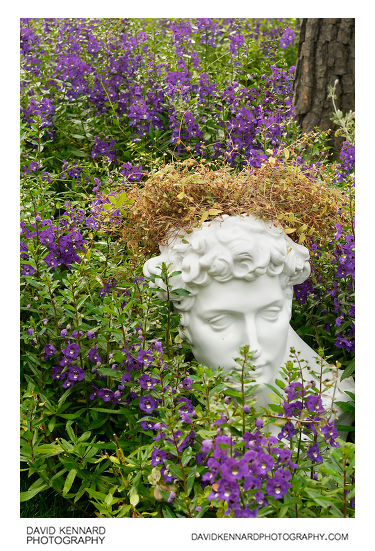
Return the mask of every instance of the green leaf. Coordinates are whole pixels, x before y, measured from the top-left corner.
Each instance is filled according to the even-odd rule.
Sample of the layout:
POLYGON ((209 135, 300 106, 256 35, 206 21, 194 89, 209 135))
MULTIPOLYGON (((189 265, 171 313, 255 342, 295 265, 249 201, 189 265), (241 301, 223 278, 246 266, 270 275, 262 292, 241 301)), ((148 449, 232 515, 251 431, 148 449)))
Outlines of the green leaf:
POLYGON ((105 505, 109 508, 115 503, 118 501, 117 499, 113 497, 113 495, 116 490, 118 486, 117 485, 113 487, 112 487, 108 493, 104 501, 105 505))
POLYGON ((173 289, 172 288, 171 293, 175 294, 179 296, 186 296, 190 295, 190 291, 189 291, 186 289, 179 288, 177 289, 173 289))
POLYGON ((189 495, 193 487, 194 483, 196 479, 195 474, 195 472, 188 477, 187 482, 187 491, 188 495, 189 495))
POLYGON ((168 467, 168 469, 172 475, 179 479, 182 479, 182 472, 180 467, 174 464, 169 464, 168 467))
POLYGON ((48 487, 47 483, 42 485, 38 487, 28 491, 20 493, 20 501, 23 502, 27 501, 31 499, 40 492, 46 490, 48 487))
MULTIPOLYGON (((57 411, 56 415, 59 417, 64 418, 62 419, 72 420, 76 419, 82 415, 82 412, 85 411, 81 408, 76 412, 71 414, 59 413, 57 411)), ((70 390, 69 388, 68 390, 70 390)))
POLYGON ((135 493, 130 496, 130 504, 134 507, 136 507, 138 504, 140 500, 139 494, 135 493))
POLYGON ((166 518, 176 518, 172 510, 167 506, 166 506, 162 508, 163 513, 163 517, 166 518))
POLYGON ((65 482, 63 490, 63 496, 66 496, 69 491, 71 488, 77 473, 77 469, 73 468, 69 471, 69 472, 65 481, 65 482))
POLYGON ((84 303, 89 297, 87 294, 86 296, 79 301, 77 306, 77 310, 79 310, 84 303))
POLYGON ((272 385, 270 384, 265 383, 265 387, 266 386, 270 389, 278 396, 281 398, 283 398, 283 397, 279 390, 272 385))
POLYGON ((129 411, 124 408, 123 408, 117 410, 113 409, 109 409, 97 407, 93 407, 95 408, 90 408, 90 411, 94 411, 98 412, 114 414, 120 414, 129 413, 127 412, 129 411))
POLYGON ((284 518, 288 512, 289 506, 290 505, 283 505, 280 510, 279 515, 278 513, 278 518, 284 518))
POLYGON ((56 443, 52 443, 50 444, 45 444, 38 446, 37 445, 34 449, 35 453, 41 454, 44 455, 56 455, 63 452, 64 451, 62 447, 58 444, 56 443))
POLYGON ((60 406, 66 401, 67 397, 71 394, 73 389, 72 388, 68 388, 62 395, 59 400, 58 403, 59 407, 60 406))
POLYGON ((354 373, 355 369, 355 361, 354 359, 350 361, 348 365, 343 372, 340 379, 342 381, 347 378, 351 376, 354 373))
POLYGON ((338 406, 343 410, 346 411, 353 413, 355 412, 355 407, 351 404, 347 402, 340 401, 338 401, 334 403, 338 406))
POLYGON ((75 503, 82 497, 85 492, 87 488, 87 480, 83 480, 79 490, 78 491, 75 495, 74 499, 74 503, 75 503))
POLYGON ((271 410, 276 412, 279 413, 283 413, 283 408, 280 406, 273 404, 269 404, 269 406, 268 406, 271 410))
POLYGON ((344 391, 351 399, 352 400, 354 401, 355 399, 355 394, 349 391, 344 391))
POLYGON ((100 368, 96 370, 102 375, 104 375, 111 378, 121 380, 122 374, 116 371, 109 368, 100 368))
POLYGON ((72 421, 68 421, 66 425, 66 431, 70 439, 74 442, 78 439, 77 438, 73 430, 71 425, 72 423, 72 421))
POLYGON ((178 271, 175 271, 170 274, 169 275, 170 279, 171 278, 178 275, 182 273, 180 270, 176 270, 178 271))
POLYGON ((230 389, 226 389, 225 392, 226 395, 232 396, 234 397, 241 398, 242 396, 241 392, 230 389))
POLYGON ((55 426, 56 422, 56 416, 54 416, 49 420, 48 425, 48 429, 51 434, 55 426))
POLYGON ((339 432, 348 432, 355 431, 355 427, 353 426, 345 425, 341 425, 337 424, 336 427, 339 432))
POLYGON ((79 442, 83 442, 89 439, 91 434, 91 431, 87 431, 85 432, 80 436, 78 440, 79 442))

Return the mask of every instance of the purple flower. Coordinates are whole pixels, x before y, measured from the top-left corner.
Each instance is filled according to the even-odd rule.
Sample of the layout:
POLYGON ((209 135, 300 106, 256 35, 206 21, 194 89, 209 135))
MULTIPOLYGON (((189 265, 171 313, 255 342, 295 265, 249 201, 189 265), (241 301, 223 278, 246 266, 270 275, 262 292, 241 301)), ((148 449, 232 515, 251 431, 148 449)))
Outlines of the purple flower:
POLYGON ((262 420, 260 418, 256 418, 258 419, 255 419, 255 426, 259 429, 263 428, 264 424, 262 420))
POLYGON ((182 421, 187 424, 191 424, 192 422, 192 420, 186 412, 180 410, 179 414, 182 421))
POLYGON ((52 268, 56 268, 59 264, 59 263, 55 255, 51 252, 45 256, 43 260, 47 265, 48 266, 52 268))
POLYGON ((340 327, 344 319, 344 317, 345 316, 341 315, 336 318, 335 323, 336 327, 340 327))
POLYGON ((285 438, 289 440, 295 435, 295 429, 293 424, 289 421, 282 427, 282 428, 281 432, 278 434, 278 438, 280 439, 285 438))
POLYGON ((164 464, 161 468, 161 474, 166 482, 171 482, 173 479, 173 477, 164 464))
POLYGON ((286 393, 288 400, 293 400, 297 398, 298 397, 296 396, 301 397, 303 392, 302 385, 301 383, 297 382, 292 382, 292 383, 284 388, 284 392, 286 393))
POLYGON ((198 453, 195 458, 196 463, 199 465, 203 465, 205 463, 206 455, 207 454, 202 453, 198 453))
POLYGON ((179 446, 178 449, 179 452, 182 452, 186 447, 190 446, 194 443, 195 437, 195 432, 191 430, 179 446))
POLYGON ((63 367, 69 366, 72 360, 72 359, 66 356, 64 356, 60 359, 59 364, 62 368, 63 367))
POLYGON ((339 445, 335 440, 338 436, 338 432, 334 422, 327 422, 327 424, 326 425, 321 427, 320 429, 322 433, 325 438, 327 443, 333 447, 339 447, 339 445))
POLYGON ((71 388, 73 387, 75 383, 69 379, 66 379, 62 386, 62 387, 66 389, 71 388))
POLYGON ((276 499, 280 499, 286 494, 288 490, 291 486, 287 481, 280 477, 275 477, 267 480, 266 487, 267 494, 274 497, 276 499))
POLYGON ((78 344, 74 343, 71 343, 67 345, 65 349, 62 350, 63 355, 70 358, 74 360, 75 359, 78 357, 80 350, 80 348, 78 344))
POLYGON ((174 500, 176 496, 176 492, 172 491, 172 493, 171 491, 167 500, 168 503, 172 503, 174 500))
POLYGON ((193 406, 191 400, 185 397, 182 397, 177 401, 183 404, 179 407, 179 411, 182 412, 189 413, 193 413, 193 406))
POLYGON ((51 356, 55 355, 56 354, 56 350, 54 346, 50 344, 46 344, 45 347, 45 355, 47 359, 51 356))
POLYGON ((289 28, 285 28, 279 42, 280 47, 284 49, 288 47, 289 45, 294 44, 294 42, 295 34, 293 30, 289 28))
POLYGON ((266 507, 268 504, 268 502, 263 492, 261 491, 259 491, 254 494, 257 504, 258 504, 262 507, 266 507))
POLYGON ((154 398, 150 395, 146 396, 142 396, 139 400, 139 406, 141 410, 150 413, 157 407, 157 403, 154 398))
POLYGON ((185 390, 191 390, 192 388, 192 379, 187 377, 183 379, 182 384, 185 390))
POLYGON ((225 478, 229 480, 233 479, 240 480, 243 476, 247 474, 247 463, 244 461, 239 460, 239 461, 234 458, 228 457, 222 465, 222 473, 225 478))
POLYGON ((259 451, 256 461, 253 462, 252 467, 254 474, 263 478, 267 473, 269 471, 271 471, 274 465, 274 460, 272 456, 262 451, 259 451))
POLYGON ((285 414, 287 417, 291 417, 293 416, 295 407, 293 402, 291 403, 284 401, 283 403, 283 407, 285 414))
POLYGON ((167 457, 167 453, 163 450, 162 450, 155 447, 154 448, 151 455, 151 463, 153 466, 157 466, 160 464, 164 464, 164 461, 167 457))
POLYGON ((323 411, 323 407, 321 399, 322 398, 318 395, 311 395, 306 398, 305 403, 305 404, 307 408, 310 412, 319 412, 323 411))
POLYGON ((63 374, 63 367, 59 366, 56 366, 52 367, 52 378, 56 380, 64 380, 67 374, 65 371, 63 374))
POLYGON ((113 391, 108 388, 102 388, 97 391, 97 396, 101 398, 103 401, 107 402, 113 399, 114 395, 113 391))
POLYGON ((35 273, 35 269, 29 264, 23 264, 22 266, 22 270, 21 275, 24 275, 31 276, 35 273))
POLYGON ((79 367, 70 365, 72 366, 69 366, 68 377, 69 381, 80 381, 84 379, 85 375, 85 371, 79 367))
MULTIPOLYGON (((39 235, 39 238, 40 242, 52 249, 51 245, 54 244, 55 240, 55 233, 56 229, 55 225, 41 231, 39 235)), ((54 250, 57 247, 53 247, 54 250)))
POLYGON ((130 382, 132 378, 132 376, 130 372, 126 372, 128 373, 123 374, 121 378, 121 382, 126 383, 126 382, 130 382))
POLYGON ((217 492, 218 498, 226 501, 233 500, 238 500, 239 492, 239 486, 234 480, 230 480, 222 478, 219 482, 219 486, 217 492))
POLYGON ((156 342, 152 343, 151 348, 156 351, 162 354, 164 352, 162 344, 160 341, 154 341, 156 342))
POLYGON ((204 439, 206 440, 203 440, 201 446, 201 450, 204 454, 208 454, 211 449, 213 449, 213 441, 208 439, 204 439))
POLYGON ((88 356, 90 360, 90 361, 94 363, 101 362, 101 358, 97 351, 97 345, 96 345, 88 351, 88 356))
POLYGON ((124 162, 120 168, 120 172, 128 182, 133 182, 138 181, 141 179, 142 175, 142 165, 133 166, 130 162, 124 162))
POLYGON ((28 328, 27 330, 27 334, 29 335, 33 335, 34 331, 32 328, 28 328))
POLYGON ((149 421, 145 420, 147 421, 142 421, 140 424, 143 430, 153 430, 155 425, 155 423, 151 421, 149 421))
POLYGON ((112 161, 116 159, 115 140, 111 140, 110 142, 106 142, 101 140, 95 135, 95 143, 93 147, 91 152, 91 156, 93 159, 99 156, 103 156, 108 157, 112 161))
POLYGON ((148 375, 146 374, 142 374, 139 380, 140 387, 143 389, 148 390, 152 390, 154 387, 157 382, 158 384, 158 379, 152 378, 148 375))
POLYGON ((307 454, 311 460, 311 461, 319 463, 323 461, 322 457, 320 454, 319 446, 317 442, 308 447, 307 454))
POLYGON ((86 334, 88 339, 89 340, 90 340, 95 337, 95 333, 93 331, 89 330, 88 330, 86 334))

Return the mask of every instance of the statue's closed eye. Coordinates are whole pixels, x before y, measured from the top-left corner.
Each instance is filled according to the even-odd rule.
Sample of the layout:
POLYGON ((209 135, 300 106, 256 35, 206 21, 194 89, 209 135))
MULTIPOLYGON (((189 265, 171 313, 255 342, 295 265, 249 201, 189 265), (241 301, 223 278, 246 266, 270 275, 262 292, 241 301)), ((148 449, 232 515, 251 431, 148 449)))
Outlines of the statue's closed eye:
POLYGON ((231 315, 229 314, 219 314, 207 320, 211 328, 217 331, 219 331, 223 330, 227 328, 233 323, 233 319, 231 315))
POLYGON ((259 316, 264 319, 268 321, 275 321, 277 320, 282 309, 283 308, 281 308, 277 306, 273 306, 275 307, 270 307, 265 309, 260 312, 259 311, 259 316))

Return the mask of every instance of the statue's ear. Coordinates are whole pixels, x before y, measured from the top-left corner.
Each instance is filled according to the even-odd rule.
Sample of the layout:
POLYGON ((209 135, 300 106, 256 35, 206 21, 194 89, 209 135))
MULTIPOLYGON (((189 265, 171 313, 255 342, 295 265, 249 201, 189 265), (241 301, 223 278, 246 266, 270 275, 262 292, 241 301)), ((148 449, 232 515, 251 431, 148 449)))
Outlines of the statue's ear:
POLYGON ((293 291, 293 287, 287 287, 289 288, 285 289, 285 295, 287 303, 287 307, 289 312, 289 321, 291 320, 292 312, 293 291))
POLYGON ((290 303, 288 304, 289 310, 289 322, 290 322, 292 315, 292 299, 290 299, 290 303))

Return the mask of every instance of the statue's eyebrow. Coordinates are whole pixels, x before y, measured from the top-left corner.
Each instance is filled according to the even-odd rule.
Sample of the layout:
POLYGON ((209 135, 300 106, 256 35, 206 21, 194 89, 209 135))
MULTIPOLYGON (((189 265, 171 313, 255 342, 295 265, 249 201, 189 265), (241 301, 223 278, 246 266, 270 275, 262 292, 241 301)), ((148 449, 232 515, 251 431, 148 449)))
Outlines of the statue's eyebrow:
POLYGON ((229 308, 224 308, 226 309, 216 309, 206 310, 203 314, 202 312, 201 317, 205 318, 209 318, 214 317, 219 315, 232 314, 240 314, 242 313, 237 310, 233 310, 229 308))
MULTIPOLYGON (((208 319, 215 316, 228 314, 233 315, 233 314, 238 315, 243 315, 243 312, 239 311, 235 309, 227 308, 220 309, 213 309, 207 310, 200 315, 204 319, 208 319)), ((282 308, 283 304, 283 299, 277 299, 265 305, 263 305, 257 310, 260 311, 265 310, 274 307, 282 308)))
POLYGON ((277 300, 273 301, 266 305, 261 307, 259 310, 262 310, 273 307, 282 307, 284 302, 282 299, 275 299, 277 300))

